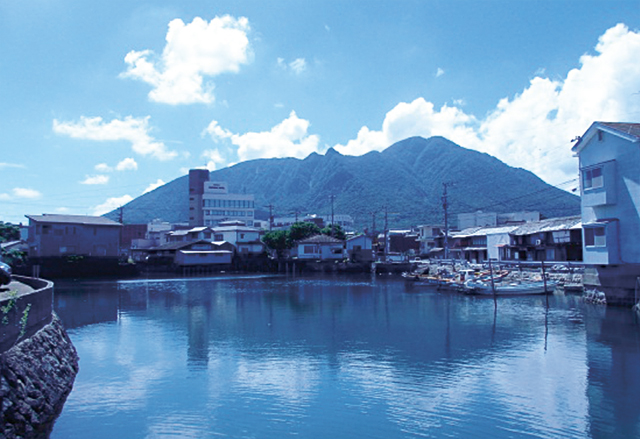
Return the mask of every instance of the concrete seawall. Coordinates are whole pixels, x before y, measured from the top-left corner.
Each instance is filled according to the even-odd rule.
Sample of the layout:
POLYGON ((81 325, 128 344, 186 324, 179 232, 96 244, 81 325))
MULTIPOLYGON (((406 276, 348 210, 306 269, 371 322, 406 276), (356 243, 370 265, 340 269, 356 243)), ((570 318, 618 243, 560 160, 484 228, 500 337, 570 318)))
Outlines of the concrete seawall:
POLYGON ((78 370, 78 355, 58 317, 52 311, 53 284, 46 280, 19 277, 20 284, 30 286, 21 293, 14 292, 3 293, 0 302, 2 309, 0 314, 2 333, 0 343, 0 436, 7 439, 16 438, 42 438, 47 437, 71 390, 78 370))

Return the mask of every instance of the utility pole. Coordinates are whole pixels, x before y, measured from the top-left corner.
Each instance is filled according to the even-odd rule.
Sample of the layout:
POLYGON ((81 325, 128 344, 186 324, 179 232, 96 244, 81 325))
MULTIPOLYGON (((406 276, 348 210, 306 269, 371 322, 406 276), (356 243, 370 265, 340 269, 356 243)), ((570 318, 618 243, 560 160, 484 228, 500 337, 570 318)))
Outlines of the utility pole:
POLYGON ((123 206, 120 206, 119 209, 119 220, 120 224, 123 224, 123 206))
POLYGON ((372 235, 372 238, 375 237, 376 225, 376 212, 370 212, 370 213, 372 217, 372 227, 371 231, 372 235))
POLYGON ((444 214, 444 224, 445 228, 444 245, 444 258, 447 259, 449 258, 448 233, 449 232, 448 225, 448 206, 447 191, 447 187, 450 183, 443 183, 443 194, 442 199, 444 214))
POLYGON ((334 203, 335 195, 333 194, 330 195, 331 203, 331 237, 333 237, 334 233, 334 203))
POLYGON ((385 214, 384 219, 385 217, 384 224, 384 260, 386 263, 387 259, 388 235, 388 210, 387 206, 383 206, 384 212, 385 214))
POLYGON ((273 205, 271 204, 268 205, 269 209, 269 231, 272 231, 273 221, 273 215, 272 213, 273 205))

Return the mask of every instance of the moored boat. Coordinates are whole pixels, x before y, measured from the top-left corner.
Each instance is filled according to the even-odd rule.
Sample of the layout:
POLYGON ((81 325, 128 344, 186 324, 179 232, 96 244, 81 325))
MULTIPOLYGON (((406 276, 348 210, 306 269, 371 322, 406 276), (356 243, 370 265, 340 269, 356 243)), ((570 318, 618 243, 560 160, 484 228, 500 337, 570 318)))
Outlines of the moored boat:
POLYGON ((555 290, 557 283, 554 281, 547 281, 545 285, 544 281, 533 282, 505 283, 497 283, 492 287, 491 282, 481 282, 472 280, 465 283, 465 291, 467 294, 488 295, 506 296, 527 295, 533 295, 550 294, 555 290))

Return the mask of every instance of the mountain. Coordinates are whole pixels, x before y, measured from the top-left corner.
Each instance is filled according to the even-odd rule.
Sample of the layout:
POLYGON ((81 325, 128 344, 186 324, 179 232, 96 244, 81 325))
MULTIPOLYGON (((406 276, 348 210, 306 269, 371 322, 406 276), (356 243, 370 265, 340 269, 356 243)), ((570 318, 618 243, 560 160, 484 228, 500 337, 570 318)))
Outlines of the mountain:
MULTIPOLYGON (((331 213, 331 194, 335 195, 333 212, 353 215, 358 228, 370 227, 375 212, 377 229, 381 229, 387 211, 389 228, 401 228, 419 224, 443 222, 442 198, 443 194, 443 183, 447 183, 449 211, 452 224, 456 224, 456 214, 481 210, 491 212, 539 211, 544 217, 576 215, 580 213, 580 198, 547 184, 531 172, 518 168, 514 168, 487 154, 464 148, 442 137, 423 138, 413 137, 396 143, 381 152, 370 152, 362 156, 345 156, 330 148, 324 156, 314 153, 303 159, 256 159, 211 172, 211 181, 228 181, 230 192, 254 194, 257 208, 256 217, 266 219, 271 204, 275 216, 293 216, 295 212, 325 214, 331 213)), ((171 222, 188 222, 188 176, 183 176, 133 200, 123 207, 124 223, 145 223, 156 218, 171 222)), ((113 220, 118 218, 118 210, 105 215, 113 220)))

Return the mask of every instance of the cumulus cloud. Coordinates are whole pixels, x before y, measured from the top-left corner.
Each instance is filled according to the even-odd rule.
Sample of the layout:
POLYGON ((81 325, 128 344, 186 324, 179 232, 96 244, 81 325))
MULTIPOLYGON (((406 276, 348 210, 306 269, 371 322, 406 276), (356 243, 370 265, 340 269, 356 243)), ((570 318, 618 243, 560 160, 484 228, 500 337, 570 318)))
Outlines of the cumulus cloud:
POLYGON ((205 167, 207 170, 212 171, 216 169, 218 165, 225 162, 225 160, 218 149, 212 149, 203 151, 202 157, 208 160, 208 161, 205 167))
POLYGON ((209 22, 198 17, 194 18, 192 22, 186 24, 180 19, 173 20, 169 23, 165 47, 160 57, 156 57, 152 51, 148 50, 129 52, 124 59, 128 69, 120 76, 142 80, 153 87, 149 95, 151 101, 175 105, 179 104, 208 103, 214 102, 213 83, 205 81, 205 77, 214 77, 223 73, 239 71, 240 66, 249 62, 250 49, 247 33, 250 29, 248 21, 245 17, 236 18, 226 15, 221 17, 216 17, 209 22))
POLYGON ((411 136, 443 136, 463 146, 491 154, 510 165, 530 170, 549 182, 557 183, 576 177, 577 163, 570 150, 572 138, 583 133, 593 121, 634 121, 640 113, 640 100, 636 94, 640 89, 640 33, 631 31, 624 24, 619 24, 604 33, 599 39, 594 54, 585 54, 580 59, 580 67, 570 71, 563 80, 553 80, 539 76, 534 77, 522 92, 512 97, 500 100, 494 110, 480 120, 456 107, 445 105, 438 109, 422 97, 408 103, 400 103, 386 114, 380 131, 365 126, 360 129, 356 138, 334 147, 343 154, 360 155, 372 150, 381 150, 398 141, 411 136))
POLYGON ((221 127, 216 121, 212 121, 205 131, 216 141, 227 139, 237 148, 237 153, 240 161, 249 160, 259 158, 290 157, 303 158, 313 152, 318 152, 319 137, 315 135, 308 135, 309 121, 297 117, 296 113, 292 111, 287 119, 273 127, 270 131, 258 132, 250 132, 243 134, 235 134, 221 127))
POLYGON ((107 184, 109 181, 109 176, 105 175, 97 175, 93 176, 86 176, 85 180, 84 180, 80 182, 81 184, 90 185, 98 185, 107 184))
POLYGON ((120 197, 113 197, 109 198, 103 203, 99 205, 94 207, 93 215, 100 216, 124 205, 133 200, 133 198, 129 195, 124 195, 120 197))
POLYGON ((128 116, 124 120, 114 119, 106 123, 101 117, 82 117, 76 122, 60 122, 54 118, 53 129, 55 133, 68 136, 77 139, 100 141, 129 141, 135 153, 145 156, 149 155, 160 160, 170 160, 177 156, 177 152, 168 150, 164 143, 154 140, 149 134, 149 116, 142 118, 135 118, 128 116))
POLYGON ((125 158, 116 165, 116 170, 119 171, 136 170, 138 169, 138 165, 136 161, 132 158, 125 158))
POLYGON ((155 183, 151 183, 143 192, 143 194, 150 192, 161 186, 163 186, 165 183, 162 179, 158 179, 155 183))
POLYGON ((438 68, 435 75, 437 77, 443 76, 445 73, 445 72, 442 68, 438 68))
POLYGON ((43 195, 38 191, 33 189, 27 188, 21 188, 17 187, 12 190, 13 196, 17 198, 36 199, 41 197, 43 195))

